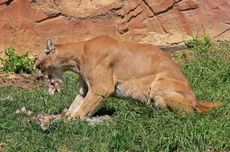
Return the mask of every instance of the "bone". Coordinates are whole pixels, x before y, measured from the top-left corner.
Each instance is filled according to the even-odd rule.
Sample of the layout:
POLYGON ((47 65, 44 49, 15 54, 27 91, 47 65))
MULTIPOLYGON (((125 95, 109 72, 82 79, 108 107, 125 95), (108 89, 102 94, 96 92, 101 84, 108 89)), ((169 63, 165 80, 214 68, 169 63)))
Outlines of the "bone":
POLYGON ((43 131, 47 130, 49 128, 50 124, 51 124, 56 121, 62 119, 63 116, 61 114, 57 115, 44 115, 40 114, 37 116, 32 118, 32 120, 36 121, 41 127, 43 131))
POLYGON ((15 113, 21 115, 26 114, 27 116, 31 116, 32 114, 32 112, 28 110, 24 107, 23 107, 19 109, 17 109, 15 113))
POLYGON ((6 147, 6 144, 4 143, 0 143, 0 152, 3 152, 5 147, 6 147))
POLYGON ((108 115, 103 115, 105 116, 98 116, 85 119, 87 120, 86 121, 90 123, 88 124, 94 125, 102 122, 106 120, 111 119, 112 118, 108 115))
POLYGON ((53 86, 51 86, 50 88, 49 86, 48 92, 50 95, 54 95, 55 90, 53 86))
MULTIPOLYGON (((65 110, 61 113, 57 115, 52 115, 40 114, 34 117, 32 117, 32 120, 39 124, 42 130, 44 131, 48 130, 51 124, 58 120, 69 120, 66 114, 67 114, 68 110, 67 109, 63 109, 65 110)), ((94 125, 102 122, 106 120, 110 119, 112 118, 108 115, 103 115, 105 116, 99 116, 91 117, 84 120, 88 122, 89 122, 90 125, 94 125)))
POLYGON ((53 79, 51 80, 52 84, 49 84, 49 87, 48 91, 50 95, 54 95, 56 91, 57 92, 60 92, 60 87, 59 83, 58 83, 54 80, 53 79))

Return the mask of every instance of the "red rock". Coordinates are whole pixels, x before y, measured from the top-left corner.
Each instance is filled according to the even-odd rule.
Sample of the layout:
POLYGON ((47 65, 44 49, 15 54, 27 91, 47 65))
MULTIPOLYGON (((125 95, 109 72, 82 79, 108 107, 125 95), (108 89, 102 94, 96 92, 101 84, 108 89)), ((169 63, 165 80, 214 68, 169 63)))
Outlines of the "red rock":
POLYGON ((205 0, 201 1, 195 0, 134 0, 130 1, 110 0, 98 0, 70 1, 62 0, 56 1, 46 0, 0 0, 0 52, 6 48, 12 46, 16 48, 20 52, 24 52, 29 50, 34 54, 39 53, 44 47, 47 38, 52 38, 57 43, 61 43, 70 42, 88 39, 100 35, 104 34, 124 39, 128 39, 132 41, 159 44, 165 44, 178 42, 182 41, 189 36, 200 34, 209 33, 212 38, 219 39, 230 39, 230 0, 205 0))

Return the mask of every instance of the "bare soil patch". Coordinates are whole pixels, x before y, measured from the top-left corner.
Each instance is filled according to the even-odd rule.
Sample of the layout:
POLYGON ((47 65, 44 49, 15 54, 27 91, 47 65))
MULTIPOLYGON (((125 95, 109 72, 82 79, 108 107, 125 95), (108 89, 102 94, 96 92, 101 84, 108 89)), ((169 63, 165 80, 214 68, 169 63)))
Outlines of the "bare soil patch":
POLYGON ((11 74, 4 73, 0 73, 0 87, 4 87, 9 86, 25 88, 32 88, 42 86, 44 85, 44 83, 37 80, 37 75, 35 74, 15 74, 9 73, 11 74))

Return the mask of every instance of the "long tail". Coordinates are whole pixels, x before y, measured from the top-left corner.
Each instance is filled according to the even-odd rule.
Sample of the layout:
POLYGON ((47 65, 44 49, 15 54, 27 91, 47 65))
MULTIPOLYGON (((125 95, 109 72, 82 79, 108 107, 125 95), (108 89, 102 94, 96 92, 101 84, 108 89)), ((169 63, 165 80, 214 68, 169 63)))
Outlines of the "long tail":
POLYGON ((220 102, 198 102, 196 105, 196 110, 203 113, 209 112, 211 109, 222 106, 224 104, 220 102))

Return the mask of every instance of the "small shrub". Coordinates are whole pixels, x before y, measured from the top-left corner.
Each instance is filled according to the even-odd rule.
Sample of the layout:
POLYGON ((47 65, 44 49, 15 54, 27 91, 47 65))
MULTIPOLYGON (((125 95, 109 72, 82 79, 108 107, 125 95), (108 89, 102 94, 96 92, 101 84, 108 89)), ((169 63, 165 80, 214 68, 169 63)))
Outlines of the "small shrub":
POLYGON ((198 52, 202 53, 206 52, 211 45, 212 42, 210 36, 208 34, 204 34, 206 35, 200 37, 196 36, 192 38, 194 39, 186 41, 185 44, 187 47, 193 50, 200 51, 198 52))
POLYGON ((28 52, 25 52, 27 53, 21 55, 17 55, 14 48, 11 47, 6 49, 6 57, 2 58, 1 59, 1 60, 3 64, 2 71, 6 72, 23 73, 29 73, 29 74, 33 72, 34 71, 33 64, 34 66, 34 61, 28 57, 28 52))
POLYGON ((214 52, 212 48, 213 44, 212 41, 209 35, 207 34, 203 35, 205 36, 200 36, 199 38, 198 36, 192 37, 194 38, 190 40, 185 42, 185 44, 188 48, 189 49, 193 51, 193 54, 195 58, 200 59, 208 60, 212 59, 210 60, 216 60, 214 59, 215 55, 213 54, 216 54, 215 51, 214 52))
POLYGON ((193 37, 193 39, 191 40, 186 41, 185 43, 188 48, 195 48, 200 46, 204 47, 204 45, 207 49, 211 44, 211 39, 209 35, 207 34, 203 35, 205 36, 199 36, 201 37, 197 36, 193 37))

